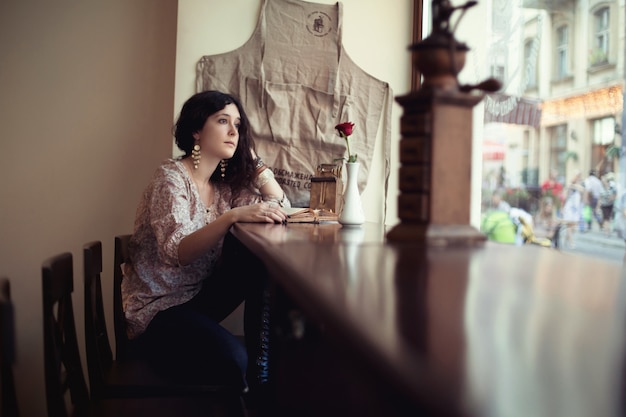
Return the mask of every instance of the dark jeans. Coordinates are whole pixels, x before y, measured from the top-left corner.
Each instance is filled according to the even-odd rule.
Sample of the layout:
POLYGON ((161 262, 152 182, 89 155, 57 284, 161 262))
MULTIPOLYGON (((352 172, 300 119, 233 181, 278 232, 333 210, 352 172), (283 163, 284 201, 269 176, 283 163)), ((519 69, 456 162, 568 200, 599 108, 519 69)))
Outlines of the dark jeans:
POLYGON ((169 377, 183 380, 188 383, 211 384, 226 382, 242 389, 250 388, 250 396, 257 396, 263 368, 258 359, 261 355, 262 345, 263 316, 267 299, 267 281, 262 265, 246 258, 246 262, 241 262, 240 251, 246 249, 229 240, 225 244, 221 263, 215 272, 205 280, 201 292, 188 302, 158 313, 141 336, 132 342, 133 355, 140 355, 154 361, 156 367, 169 377), (219 324, 245 300, 244 320, 245 348, 239 339, 219 324))

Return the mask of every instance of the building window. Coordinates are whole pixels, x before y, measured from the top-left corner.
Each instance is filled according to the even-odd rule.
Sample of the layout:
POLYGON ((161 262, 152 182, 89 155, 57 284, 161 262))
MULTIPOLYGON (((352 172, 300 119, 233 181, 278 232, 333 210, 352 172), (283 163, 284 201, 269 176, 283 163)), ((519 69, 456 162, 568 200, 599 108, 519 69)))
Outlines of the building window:
POLYGON ((568 47, 569 37, 568 28, 565 24, 557 29, 557 43, 556 54, 557 52, 556 61, 557 79, 565 78, 568 74, 568 47))
POLYGON ((492 64, 491 69, 491 76, 499 81, 504 84, 505 79, 505 69, 503 65, 492 64))
POLYGON ((524 76, 525 88, 528 89, 537 88, 537 53, 535 49, 535 42, 532 40, 527 40, 524 45, 524 76))
POLYGON ((609 44, 609 8, 605 7, 594 13, 593 17, 594 21, 593 28, 593 36, 594 36, 590 59, 590 65, 600 65, 608 62, 609 44))
POLYGON ((605 154, 607 148, 614 143, 615 135, 615 119, 612 117, 604 117, 606 118, 597 119, 592 121, 592 142, 591 147, 592 163, 592 167, 596 167, 603 161, 605 154))
POLYGON ((559 178, 564 178, 566 173, 567 151, 567 124, 563 124, 551 128, 550 153, 550 170, 557 170, 559 178))
POLYGON ((523 133, 522 167, 523 165, 522 176, 522 182, 527 186, 535 187, 539 185, 538 170, 534 153, 534 147, 531 141, 530 131, 526 129, 523 133))
POLYGON ((491 21, 492 25, 492 29, 494 33, 503 34, 507 33, 511 27, 512 15, 513 11, 515 7, 509 0, 492 0, 492 17, 491 21))
POLYGON ((499 43, 492 46, 489 52, 490 58, 490 76, 500 81, 504 86, 507 81, 507 64, 509 55, 509 51, 503 43, 499 43))

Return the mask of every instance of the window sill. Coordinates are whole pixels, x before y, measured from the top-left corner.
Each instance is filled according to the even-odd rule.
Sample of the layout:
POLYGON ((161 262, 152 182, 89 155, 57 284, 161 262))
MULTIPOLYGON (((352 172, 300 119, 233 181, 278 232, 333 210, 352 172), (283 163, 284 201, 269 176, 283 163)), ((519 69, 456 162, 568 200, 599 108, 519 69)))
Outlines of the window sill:
POLYGON ((524 93, 534 93, 538 92, 538 85, 536 84, 532 85, 529 85, 525 88, 524 93))
POLYGON ((607 70, 611 70, 615 69, 616 65, 615 63, 607 62, 603 62, 605 63, 600 63, 588 66, 587 72, 588 74, 592 74, 602 72, 607 70))
POLYGON ((554 85, 569 83, 573 81, 574 77, 573 75, 565 75, 565 76, 551 80, 551 83, 554 85))

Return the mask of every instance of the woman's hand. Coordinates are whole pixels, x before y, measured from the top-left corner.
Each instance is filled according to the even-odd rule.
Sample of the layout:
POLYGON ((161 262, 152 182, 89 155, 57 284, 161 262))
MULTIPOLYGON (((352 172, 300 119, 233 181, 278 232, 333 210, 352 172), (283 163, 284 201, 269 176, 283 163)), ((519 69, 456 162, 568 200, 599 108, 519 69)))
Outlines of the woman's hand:
POLYGON ((287 214, 283 211, 278 203, 271 201, 267 202, 263 202, 250 205, 237 207, 232 209, 231 212, 235 211, 236 215, 235 222, 250 222, 273 223, 281 223, 285 222, 287 218, 287 214))
POLYGON ((283 223, 287 218, 287 214, 283 211, 278 203, 271 201, 265 201, 260 203, 245 206, 235 207, 220 216, 214 221, 195 231, 181 240, 178 251, 179 261, 180 265, 187 265, 199 258, 216 245, 226 234, 234 222, 283 223))

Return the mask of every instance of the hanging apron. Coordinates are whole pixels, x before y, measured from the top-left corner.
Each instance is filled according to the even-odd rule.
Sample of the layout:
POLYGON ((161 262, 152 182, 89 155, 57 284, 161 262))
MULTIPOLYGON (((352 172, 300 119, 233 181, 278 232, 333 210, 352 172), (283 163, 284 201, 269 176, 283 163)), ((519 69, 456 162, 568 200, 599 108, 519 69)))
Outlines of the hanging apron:
POLYGON ((347 156, 345 140, 336 133, 335 125, 350 120, 355 124, 354 132, 350 138, 350 151, 357 154, 361 166, 358 182, 360 192, 364 189, 368 178, 379 128, 382 122, 385 179, 385 202, 389 175, 391 90, 388 84, 369 75, 357 66, 346 54, 341 41, 342 4, 327 5, 296 0, 263 0, 258 23, 250 39, 239 48, 226 53, 201 57, 197 65, 197 91, 218 90, 229 93, 239 98, 250 120, 251 129, 258 153, 272 170, 294 206, 309 207, 311 180, 319 164, 330 163, 347 156))

